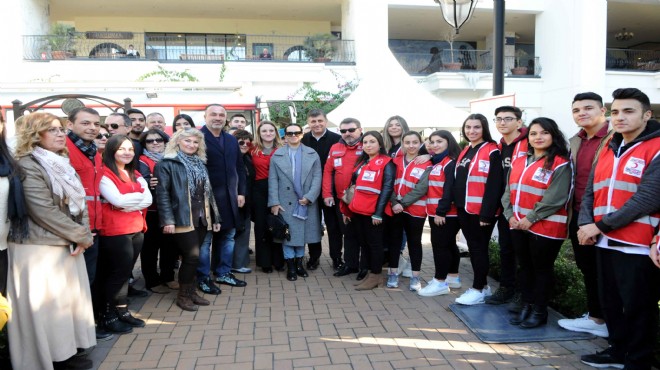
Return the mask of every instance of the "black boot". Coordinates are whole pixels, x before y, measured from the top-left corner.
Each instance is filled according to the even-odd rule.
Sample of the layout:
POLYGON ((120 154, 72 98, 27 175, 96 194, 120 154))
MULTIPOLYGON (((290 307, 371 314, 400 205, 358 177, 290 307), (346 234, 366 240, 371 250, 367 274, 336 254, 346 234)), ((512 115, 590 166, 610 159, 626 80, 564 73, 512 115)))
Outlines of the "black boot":
POLYGON ((369 271, 368 269, 360 269, 356 278, 357 281, 360 281, 364 279, 367 275, 369 271))
MULTIPOLYGON (((311 255, 307 263, 307 269, 312 271, 317 269, 319 267, 320 261, 319 263, 319 258, 312 258, 311 255)), ((301 259, 302 261, 302 258, 301 259)))
POLYGON ((303 258, 301 257, 297 257, 299 258, 295 258, 296 272, 297 275, 301 277, 307 277, 309 276, 306 270, 304 269, 303 264, 303 258))
POLYGON ((296 281, 297 279, 296 269, 295 260, 293 259, 286 259, 287 271, 287 280, 292 281, 296 281))
POLYGON ((548 314, 547 307, 543 307, 536 305, 534 305, 531 311, 531 313, 527 319, 520 323, 520 328, 533 328, 541 326, 547 324, 547 320, 548 314))
POLYGON ((131 314, 128 310, 127 307, 123 306, 124 307, 117 307, 117 309, 118 315, 120 320, 128 324, 133 327, 143 327, 146 325, 145 321, 134 317, 131 314))
POLYGON ((519 314, 514 315, 508 322, 512 325, 519 325, 523 322, 528 319, 532 312, 532 308, 531 304, 527 303, 523 303, 522 308, 519 314))
POLYGON ((102 323, 104 330, 111 333, 121 334, 130 333, 133 331, 132 326, 122 321, 121 321, 115 308, 110 306, 108 303, 105 310, 103 314, 102 323))

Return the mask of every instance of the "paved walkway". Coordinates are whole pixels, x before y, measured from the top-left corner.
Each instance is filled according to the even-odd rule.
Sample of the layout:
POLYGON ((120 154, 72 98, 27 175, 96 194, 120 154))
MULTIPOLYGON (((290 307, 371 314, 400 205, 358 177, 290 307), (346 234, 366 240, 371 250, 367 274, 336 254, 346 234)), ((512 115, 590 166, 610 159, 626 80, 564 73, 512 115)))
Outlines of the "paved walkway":
MULTIPOLYGON (((293 282, 286 281, 285 272, 265 274, 260 271, 240 276, 248 282, 247 288, 222 287, 223 293, 217 297, 205 295, 213 304, 193 313, 183 311, 174 304, 175 292, 165 295, 154 294, 133 305, 144 303, 136 316, 146 320, 147 325, 112 341, 99 344, 90 355, 98 369, 195 369, 199 370, 224 369, 422 369, 467 369, 590 368, 578 362, 580 355, 600 350, 607 345, 604 339, 513 344, 483 344, 447 307, 472 282, 469 261, 462 258, 461 272, 464 288, 445 296, 423 298, 408 290, 408 278, 401 278, 399 289, 378 288, 372 291, 360 292, 354 290, 355 274, 340 278, 334 277, 326 245, 320 269, 310 272, 310 277, 293 282)), ((427 229, 421 276, 430 280, 433 275, 433 265, 427 229)))

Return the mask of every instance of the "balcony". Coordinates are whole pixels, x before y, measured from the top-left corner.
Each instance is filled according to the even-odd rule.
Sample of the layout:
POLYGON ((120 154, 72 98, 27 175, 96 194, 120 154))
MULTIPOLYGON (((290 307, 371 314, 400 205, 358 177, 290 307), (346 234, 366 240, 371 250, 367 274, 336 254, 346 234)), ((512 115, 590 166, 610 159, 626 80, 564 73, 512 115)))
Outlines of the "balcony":
MULTIPOLYGON (((401 65, 410 75, 417 76, 424 76, 439 72, 481 72, 492 73, 492 53, 488 50, 454 50, 453 64, 450 50, 442 50, 436 57, 428 53, 392 53, 401 65)), ((541 68, 539 57, 532 57, 526 56, 521 58, 511 57, 505 57, 504 64, 504 70, 508 77, 517 77, 540 78, 541 68)))
MULTIPOLYGON (((221 63, 227 61, 274 62, 310 62, 310 58, 305 55, 304 44, 307 36, 254 35, 240 34, 182 34, 115 32, 78 32, 74 37, 69 38, 46 35, 23 35, 23 59, 29 61, 41 61, 73 59, 78 60, 154 60, 162 62, 178 62, 221 63), (128 51, 129 45, 134 45, 135 55, 128 51), (65 50, 55 50, 54 45, 63 45, 65 50), (269 55, 262 55, 265 48, 269 55)), ((354 42, 350 40, 335 40, 331 42, 335 50, 331 58, 323 62, 337 64, 355 64, 354 42)))
POLYGON ((619 70, 628 71, 651 72, 655 72, 660 71, 660 50, 647 50, 625 49, 620 49, 608 48, 606 52, 606 70, 619 70))

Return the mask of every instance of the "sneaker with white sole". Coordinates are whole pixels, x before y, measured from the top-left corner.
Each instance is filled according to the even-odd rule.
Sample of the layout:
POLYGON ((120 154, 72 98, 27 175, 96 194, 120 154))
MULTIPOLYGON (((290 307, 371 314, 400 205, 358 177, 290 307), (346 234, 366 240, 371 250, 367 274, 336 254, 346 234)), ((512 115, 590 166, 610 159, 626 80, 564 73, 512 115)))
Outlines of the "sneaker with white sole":
POLYGON ((473 305, 480 304, 484 303, 484 300, 486 296, 487 291, 487 287, 483 287, 485 288, 481 291, 477 290, 473 288, 470 288, 461 295, 460 297, 456 298, 455 302, 459 304, 466 305, 473 305))
POLYGON ((450 289, 446 281, 444 282, 439 281, 434 278, 429 283, 427 286, 419 290, 418 291, 418 295, 426 297, 436 296, 448 294, 450 293, 450 289))
POLYGON ((557 322, 559 326, 565 329, 570 331, 591 333, 591 334, 602 337, 608 337, 609 335, 607 327, 605 323, 599 324, 590 319, 588 312, 581 317, 574 319, 562 319, 557 322))
POLYGON ((398 274, 394 273, 390 273, 392 274, 388 274, 387 287, 388 288, 398 288, 398 274))
POLYGON ((461 286, 461 281, 459 276, 447 276, 445 280, 450 289, 460 289, 462 285, 461 286))
POLYGON ((418 276, 412 276, 410 279, 410 283, 409 287, 410 291, 418 291, 422 288, 421 283, 420 277, 418 276))
POLYGON ((405 268, 403 269, 401 274, 403 277, 412 278, 413 276, 411 265, 410 263, 407 263, 405 268))

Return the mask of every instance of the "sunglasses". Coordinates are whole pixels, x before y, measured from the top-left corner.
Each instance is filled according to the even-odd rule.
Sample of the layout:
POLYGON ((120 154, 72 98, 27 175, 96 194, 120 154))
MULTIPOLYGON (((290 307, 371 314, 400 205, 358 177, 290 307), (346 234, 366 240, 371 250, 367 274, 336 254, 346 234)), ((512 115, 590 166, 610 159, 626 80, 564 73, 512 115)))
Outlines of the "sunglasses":
POLYGON ((112 122, 109 126, 113 129, 115 130, 119 128, 119 124, 113 123, 112 122))
POLYGON ((341 129, 339 130, 341 134, 344 134, 348 132, 350 133, 354 133, 354 132, 359 129, 357 128, 351 128, 347 129, 341 129))
POLYGON ((285 135, 290 137, 297 136, 301 135, 302 133, 302 131, 299 131, 295 132, 286 132, 285 135))
POLYGON ((104 134, 99 133, 96 138, 96 139, 101 140, 104 136, 106 139, 111 137, 111 134, 108 133, 104 134))
POLYGON ((250 146, 251 142, 250 141, 246 141, 240 140, 242 141, 238 141, 239 146, 250 146))
POLYGON ((146 138, 145 143, 149 144, 158 143, 163 143, 164 141, 165 140, 161 138, 158 138, 154 139, 147 139, 146 138))

